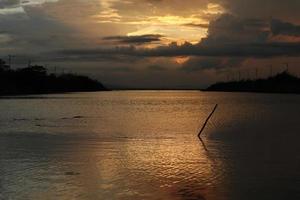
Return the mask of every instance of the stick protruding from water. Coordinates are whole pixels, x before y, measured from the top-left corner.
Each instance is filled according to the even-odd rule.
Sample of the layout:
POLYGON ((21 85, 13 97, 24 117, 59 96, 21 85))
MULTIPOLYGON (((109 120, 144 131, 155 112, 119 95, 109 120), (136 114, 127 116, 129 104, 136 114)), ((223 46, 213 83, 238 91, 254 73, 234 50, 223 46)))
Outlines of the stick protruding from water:
POLYGON ((216 110, 218 106, 218 104, 216 104, 214 108, 206 120, 201 129, 198 135, 199 139, 201 136, 201 135, 205 128, 209 120, 212 116, 216 110))

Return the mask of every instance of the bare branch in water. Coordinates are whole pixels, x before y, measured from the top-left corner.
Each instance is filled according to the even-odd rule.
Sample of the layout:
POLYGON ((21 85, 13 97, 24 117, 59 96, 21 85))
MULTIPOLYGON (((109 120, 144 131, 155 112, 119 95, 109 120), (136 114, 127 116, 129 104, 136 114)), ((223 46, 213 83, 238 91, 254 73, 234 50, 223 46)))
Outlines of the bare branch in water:
POLYGON ((201 136, 201 135, 205 128, 209 120, 212 116, 216 110, 218 106, 218 104, 216 104, 213 110, 206 120, 201 129, 198 135, 199 139, 201 136))

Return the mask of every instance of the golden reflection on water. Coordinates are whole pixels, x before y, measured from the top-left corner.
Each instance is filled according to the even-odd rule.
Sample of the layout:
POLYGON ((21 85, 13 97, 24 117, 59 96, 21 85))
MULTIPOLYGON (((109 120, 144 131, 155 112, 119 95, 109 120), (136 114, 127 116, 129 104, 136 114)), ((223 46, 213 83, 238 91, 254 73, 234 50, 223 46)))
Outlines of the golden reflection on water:
POLYGON ((127 159, 129 162, 131 168, 141 168, 149 176, 156 180, 158 185, 162 191, 166 191, 167 193, 181 195, 187 198, 191 195, 190 197, 197 195, 201 195, 202 192, 200 187, 208 189, 210 181, 218 182, 218 180, 210 180, 217 176, 214 168, 215 164, 206 154, 205 150, 196 142, 190 141, 186 143, 180 140, 165 140, 163 141, 150 142, 137 145, 128 144, 128 154, 127 159), (200 188, 191 188, 194 181, 200 188))
POLYGON ((298 191, 289 188, 297 188, 299 158, 293 155, 299 151, 295 137, 299 124, 296 117, 282 122, 283 116, 297 116, 299 110, 299 99, 294 97, 242 95, 193 92, 149 91, 147 92, 122 92, 67 94, 51 96, 47 99, 1 100, 0 105, 6 108, 6 114, 0 116, 0 199, 82 199, 86 200, 103 199, 143 199, 147 200, 158 199, 200 199, 214 200, 253 199, 256 191, 260 191, 261 199, 270 199, 270 192, 280 186, 275 199, 280 199, 288 190, 293 198, 298 191), (215 104, 219 102, 220 106, 208 125, 203 136, 203 144, 197 137, 197 131, 215 104), (269 141, 270 135, 277 135, 276 140, 269 141), (280 180, 287 180, 284 185, 280 180))
POLYGON ((80 163, 77 169, 72 167, 72 169, 80 172, 80 176, 70 177, 74 180, 73 186, 76 185, 79 194, 89 194, 88 200, 99 197, 106 199, 153 199, 153 194, 163 199, 191 199, 195 197, 214 199, 219 199, 220 194, 226 192, 226 186, 223 181, 224 177, 223 170, 219 170, 223 167, 222 161, 215 158, 211 159, 195 137, 195 141, 183 141, 176 139, 151 139, 147 141, 131 139, 117 142, 106 142, 86 144, 86 140, 77 145, 76 151, 68 156, 75 157, 70 160, 85 161, 84 163, 80 163), (218 192, 216 186, 218 185, 223 188, 218 192), (81 148, 85 148, 85 151, 80 151, 81 148), (93 148, 86 146, 94 146, 93 148))

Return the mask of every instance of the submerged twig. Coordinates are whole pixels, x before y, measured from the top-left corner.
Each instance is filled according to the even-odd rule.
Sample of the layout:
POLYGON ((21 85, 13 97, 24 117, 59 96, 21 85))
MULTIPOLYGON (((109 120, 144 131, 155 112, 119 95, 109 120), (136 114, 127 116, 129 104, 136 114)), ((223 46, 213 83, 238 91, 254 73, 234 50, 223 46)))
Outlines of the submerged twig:
POLYGON ((218 106, 218 104, 216 104, 213 110, 208 117, 202 127, 198 135, 199 139, 201 136, 201 135, 205 128, 209 120, 212 116, 216 110, 218 106))

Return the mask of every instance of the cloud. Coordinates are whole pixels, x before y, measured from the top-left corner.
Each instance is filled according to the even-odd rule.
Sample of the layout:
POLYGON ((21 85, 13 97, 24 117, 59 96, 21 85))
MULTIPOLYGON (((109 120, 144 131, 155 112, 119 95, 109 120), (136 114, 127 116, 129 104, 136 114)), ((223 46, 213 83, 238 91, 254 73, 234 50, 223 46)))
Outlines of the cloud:
POLYGON ((0 9, 8 8, 10 7, 14 7, 18 5, 20 5, 20 0, 0 0, 0 9))
POLYGON ((60 1, 58 0, 0 0, 0 16, 10 15, 26 15, 26 7, 29 7, 41 5, 47 3, 54 3, 60 1))
POLYGON ((299 10, 300 4, 300 0, 265 0, 219 0, 219 2, 227 11, 227 13, 231 13, 238 16, 242 18, 250 18, 254 16, 254 15, 258 18, 263 19, 278 18, 285 21, 299 22, 300 14, 299 10))
POLYGON ((180 45, 173 47, 168 46, 151 49, 138 49, 131 47, 118 48, 100 49, 76 49, 64 50, 55 52, 55 54, 65 57, 65 59, 72 58, 78 58, 87 57, 91 59, 101 57, 108 55, 112 58, 120 56, 137 57, 143 58, 144 57, 166 57, 189 56, 196 56, 219 57, 245 57, 262 58, 282 56, 300 56, 300 43, 278 42, 274 42, 272 43, 251 43, 219 45, 210 46, 198 45, 180 45))
POLYGON ((215 44, 225 44, 248 43, 257 43, 264 42, 268 39, 269 33, 268 26, 269 26, 267 22, 263 20, 251 18, 244 19, 233 15, 228 14, 224 14, 217 19, 211 22, 208 31, 208 37, 201 41, 204 44, 210 45, 215 44))
POLYGON ((26 14, 25 13, 25 12, 24 8, 20 6, 20 5, 13 1, 11 2, 4 2, 6 1, 2 2, 0 0, 0 16, 3 17, 7 15, 26 14))
MULTIPOLYGON (((212 73, 216 70, 232 68, 246 65, 244 61, 254 60, 251 66, 261 60, 270 60, 289 57, 300 56, 300 35, 299 31, 300 17, 298 10, 300 4, 300 0, 241 0, 191 0, 187 1, 177 0, 35 0, 0 0, 0 25, 1 29, 0 38, 0 53, 3 57, 8 54, 17 55, 21 59, 23 54, 24 60, 31 58, 46 63, 58 63, 66 66, 70 63, 77 66, 74 70, 85 71, 91 74, 98 72, 117 74, 122 72, 128 74, 136 73, 136 79, 143 71, 147 76, 152 76, 150 81, 159 80, 158 75, 167 74, 170 79, 175 79, 171 74, 176 71, 178 80, 185 76, 187 82, 193 74, 188 72, 212 73), (88 65, 93 65, 92 70, 88 65), (127 66, 134 71, 128 70, 127 66)), ((116 80, 113 75, 111 80, 116 80)), ((198 75, 194 80, 198 80, 198 75)))
POLYGON ((271 23, 271 30, 274 35, 281 35, 296 36, 300 36, 300 27, 299 25, 295 25, 291 23, 285 22, 280 21, 282 20, 272 20, 271 23))
POLYGON ((21 0, 20 2, 21 6, 28 6, 39 5, 47 3, 54 3, 60 1, 58 0, 21 0))
POLYGON ((159 65, 149 65, 148 67, 147 65, 147 70, 152 71, 156 71, 160 72, 161 71, 165 71, 166 69, 166 68, 159 65))
POLYGON ((206 29, 209 28, 209 24, 201 23, 186 23, 188 24, 183 24, 183 26, 192 27, 198 28, 202 28, 206 29))
POLYGON ((154 34, 147 34, 147 35, 129 36, 116 36, 104 37, 103 40, 112 41, 116 43, 127 44, 134 44, 138 45, 147 43, 158 42, 160 41, 161 37, 163 37, 162 35, 154 34))
POLYGON ((199 31, 199 27, 191 26, 186 26, 183 28, 184 24, 207 24, 212 17, 220 14, 223 10, 219 4, 213 3, 217 0, 191 0, 185 2, 181 0, 162 0, 164 1, 156 0, 128 0, 124 1, 116 0, 101 0, 102 7, 97 14, 93 15, 93 19, 95 19, 98 24, 104 25, 110 24, 111 27, 118 26, 125 27, 132 30, 127 32, 123 35, 134 35, 157 34, 164 35, 166 36, 162 42, 165 44, 171 41, 182 41, 186 40, 191 42, 195 42, 206 36, 207 27, 199 31))
POLYGON ((74 30, 61 22, 48 17, 40 8, 33 8, 31 7, 26 9, 28 13, 26 16, 22 15, 16 15, 6 16, 0 17, 0 24, 1 30, 5 31, 9 37, 6 37, 8 42, 0 47, 0 54, 4 55, 8 53, 14 54, 28 54, 29 51, 34 57, 34 54, 40 53, 46 50, 48 51, 63 47, 68 43, 67 47, 72 48, 72 44, 77 42, 73 36, 74 30), (7 52, 8 47, 10 50, 7 52), (72 37, 75 40, 71 40, 72 37))
POLYGON ((228 68, 239 67, 244 60, 244 58, 237 58, 219 57, 193 57, 183 64, 181 70, 188 72, 195 72, 204 70, 208 70, 213 69, 215 70, 228 68))
MULTIPOLYGON (((282 56, 300 56, 300 43, 294 42, 271 41, 272 33, 269 22, 270 21, 250 18, 251 19, 243 19, 236 16, 227 14, 222 16, 216 20, 211 22, 209 26, 208 36, 197 44, 192 44, 187 42, 181 45, 174 43, 168 45, 150 49, 146 48, 136 48, 133 46, 127 46, 102 49, 104 48, 88 49, 75 49, 65 50, 58 52, 66 56, 79 56, 93 55, 94 57, 106 55, 117 56, 121 55, 131 57, 169 57, 184 56, 219 57, 247 57, 260 58, 282 56)), ((158 40, 159 36, 153 37, 146 36, 124 37, 116 37, 105 38, 111 40, 119 40, 119 42, 127 43, 150 42, 153 40, 158 40)), ((295 24, 293 27, 297 27, 295 24)), ((289 33, 291 32, 289 27, 289 33)))
POLYGON ((12 37, 8 34, 4 33, 6 32, 1 33, 0 31, 0 44, 2 44, 2 45, 6 43, 9 43, 12 39, 12 37))
POLYGON ((104 67, 100 69, 102 72, 113 73, 126 73, 133 72, 136 70, 129 66, 114 66, 112 67, 104 67))

